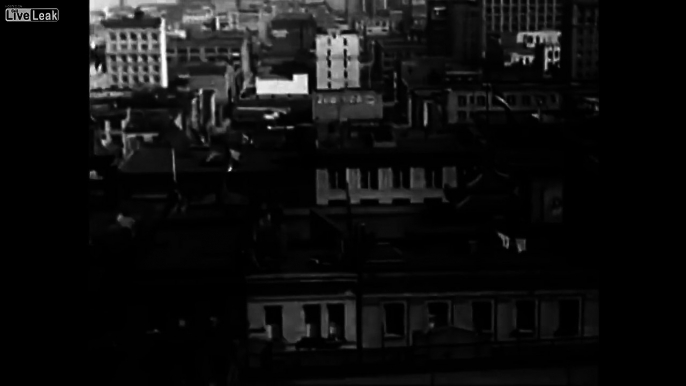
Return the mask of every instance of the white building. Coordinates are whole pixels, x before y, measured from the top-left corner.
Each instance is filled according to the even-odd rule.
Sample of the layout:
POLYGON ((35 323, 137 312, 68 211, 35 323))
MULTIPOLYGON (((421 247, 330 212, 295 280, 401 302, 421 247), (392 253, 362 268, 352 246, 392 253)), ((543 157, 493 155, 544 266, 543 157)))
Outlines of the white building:
POLYGON ((360 47, 360 40, 358 35, 354 33, 332 33, 328 34, 320 34, 316 36, 317 76, 317 90, 329 89, 360 88, 360 65, 359 61, 360 47))
POLYGON ((167 87, 168 81, 167 70, 165 24, 164 19, 124 19, 120 20, 106 20, 102 22, 106 35, 106 66, 112 86, 131 87, 148 84, 167 87))

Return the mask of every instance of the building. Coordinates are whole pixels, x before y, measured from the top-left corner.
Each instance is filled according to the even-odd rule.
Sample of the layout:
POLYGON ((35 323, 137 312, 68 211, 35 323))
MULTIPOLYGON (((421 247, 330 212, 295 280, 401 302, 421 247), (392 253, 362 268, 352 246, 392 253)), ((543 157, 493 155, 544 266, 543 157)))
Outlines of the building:
POLYGON ((317 92, 312 100, 313 106, 313 120, 320 123, 337 121, 376 120, 381 120, 383 117, 383 101, 380 95, 372 91, 362 90, 323 90, 317 92))
POLYGON ((220 31, 218 32, 205 32, 193 33, 185 39, 170 39, 166 51, 170 66, 182 65, 186 63, 211 62, 227 63, 232 66, 234 70, 238 71, 249 65, 251 45, 244 31, 220 31))
POLYGON ((554 30, 560 31, 562 29, 563 5, 566 0, 480 0, 483 4, 483 17, 485 18, 486 28, 488 32, 506 32, 514 33, 531 31, 554 30))
POLYGON ((486 37, 480 3, 474 0, 456 0, 452 1, 440 0, 429 0, 427 4, 426 35, 429 55, 452 57, 461 64, 476 68, 480 66, 484 55, 486 37))
MULTIPOLYGON (((497 88, 499 95, 504 98, 512 112, 529 112, 534 113, 540 110, 547 112, 561 111, 562 107, 562 94, 558 89, 560 85, 534 85, 494 84, 493 88, 497 88)), ((491 111, 495 113, 504 111, 504 107, 495 101, 495 94, 480 85, 464 85, 451 90, 449 94, 446 107, 448 124, 473 122, 473 115, 482 115, 491 111)))
POLYGON ((167 41, 164 19, 123 19, 121 20, 106 20, 102 22, 106 35, 106 67, 112 85, 122 87, 132 87, 146 84, 167 87, 168 83, 167 41))
POLYGON ((387 38, 385 39, 375 39, 373 48, 374 62, 374 66, 372 70, 373 79, 381 84, 382 93, 385 101, 394 102, 397 100, 397 84, 399 80, 399 65, 402 60, 411 60, 425 55, 427 51, 426 45, 401 38, 387 38))
POLYGON ((308 74, 295 74, 290 78, 272 75, 257 76, 255 80, 256 93, 258 96, 271 95, 309 95, 308 74))
POLYGON ((599 77, 599 0, 579 0, 569 2, 565 8, 564 21, 561 46, 562 50, 562 71, 568 79, 584 81, 597 81, 599 77))
POLYGON ((271 53, 295 54, 301 52, 308 52, 314 47, 316 34, 317 24, 313 15, 308 13, 283 13, 277 15, 270 20, 268 37, 270 45, 269 49, 271 53))
POLYGON ((361 64, 359 60, 360 54, 360 40, 357 34, 350 32, 339 33, 319 34, 316 37, 316 49, 315 53, 317 58, 316 66, 317 90, 330 89, 355 88, 360 88, 360 76, 361 64))

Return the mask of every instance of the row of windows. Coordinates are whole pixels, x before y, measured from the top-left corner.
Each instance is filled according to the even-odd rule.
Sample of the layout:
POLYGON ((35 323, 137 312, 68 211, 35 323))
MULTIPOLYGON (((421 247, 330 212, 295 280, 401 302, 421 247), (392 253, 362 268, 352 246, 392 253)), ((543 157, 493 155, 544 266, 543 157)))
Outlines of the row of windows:
POLYGON ((137 76, 121 75, 123 76, 116 75, 112 75, 112 83, 153 83, 157 84, 161 83, 161 77, 156 75, 149 76, 147 75, 137 76))
POLYGON ((550 29, 555 29, 557 30, 562 28, 561 22, 551 23, 544 23, 542 22, 538 24, 532 22, 527 24, 528 23, 519 23, 515 22, 509 23, 506 19, 502 24, 498 21, 491 23, 489 18, 487 21, 487 30, 497 32, 516 32, 533 30, 550 29))
MULTIPOLYGON (((357 186, 360 189, 378 190, 380 188, 379 183, 379 173, 378 169, 364 168, 359 170, 359 180, 357 186)), ((411 189, 411 172, 409 167, 402 167, 391 168, 392 180, 392 188, 397 189, 411 189)), ((434 168, 424 168, 424 186, 427 188, 443 189, 443 169, 439 167, 434 168)), ((347 174, 345 169, 329 169, 328 172, 329 189, 345 189, 347 181, 347 174)))
POLYGON ((148 73, 153 74, 157 74, 161 71, 159 66, 134 66, 130 65, 122 66, 111 65, 108 69, 108 72, 113 73, 117 72, 127 74, 125 73, 132 74, 144 74, 148 73))
POLYGON ((205 55, 204 57, 200 55, 181 55, 177 57, 170 57, 169 60, 171 61, 186 62, 201 62, 205 61, 210 62, 221 62, 232 63, 235 61, 240 61, 240 57, 236 57, 224 55, 205 55))
POLYGON ((116 62, 131 63, 135 62, 152 63, 159 63, 162 59, 161 55, 139 55, 133 54, 135 55, 108 55, 109 62, 116 62))
MULTIPOLYGON (((558 97, 555 93, 548 96, 544 95, 531 95, 525 94, 521 95, 509 94, 505 94, 505 101, 511 106, 523 106, 525 107, 534 106, 534 103, 539 104, 539 103, 544 105, 549 102, 554 105, 558 103, 558 97)), ((485 107, 487 99, 485 95, 457 95, 457 103, 458 107, 474 106, 485 107)), ((497 95, 491 95, 491 105, 497 104, 497 95)))
POLYGON ((359 87, 359 82, 351 81, 345 81, 337 82, 337 86, 335 88, 333 84, 333 83, 329 81, 330 82, 326 82, 326 86, 325 89, 332 89, 330 90, 337 89, 348 88, 359 87))
MULTIPOLYGON (((558 299, 558 307, 557 324, 554 334, 561 337, 572 337, 579 336, 581 331, 581 300, 578 298, 558 299)), ((534 336, 540 327, 538 322, 539 318, 538 303, 536 299, 522 299, 514 301, 515 309, 514 315, 503 315, 498 317, 513 317, 514 331, 519 336, 534 336)), ((385 337, 405 337, 408 333, 408 323, 410 316, 407 311, 405 302, 389 302, 383 304, 383 329, 385 337)), ((471 302, 471 322, 473 330, 480 333, 494 333, 496 329, 495 321, 495 300, 476 300, 471 302)), ((456 324, 452 316, 451 301, 428 301, 424 310, 426 319, 430 328, 438 328, 450 326, 456 324)), ((325 308, 328 315, 328 336, 343 338, 345 329, 345 306, 341 304, 327 304, 325 308)), ((272 332, 272 339, 282 337, 283 319, 283 307, 278 305, 264 306, 264 325, 270 327, 272 332)), ((316 336, 321 336, 322 308, 320 304, 304 305, 302 310, 307 331, 316 336)))
POLYGON ((548 7, 555 6, 559 7, 562 6, 562 0, 484 0, 484 8, 494 8, 505 7, 503 8, 517 7, 518 5, 525 6, 527 3, 530 6, 537 4, 540 6, 547 5, 548 7))
POLYGON ((156 51, 160 49, 160 44, 158 43, 147 44, 145 43, 137 44, 139 43, 123 43, 117 44, 113 43, 108 45, 108 52, 127 51, 156 51))
POLYGON ((166 53, 170 55, 174 55, 178 54, 180 55, 189 54, 212 53, 224 54, 228 54, 232 52, 238 53, 242 52, 240 48, 216 47, 202 47, 198 48, 168 48, 166 53))
POLYGON ((159 32, 150 32, 146 33, 142 32, 123 32, 117 33, 111 32, 109 36, 110 41, 137 41, 141 40, 143 41, 158 42, 160 38, 159 32))
MULTIPOLYGON (((345 304, 333 303, 331 304, 326 304, 324 308, 319 304, 314 304, 304 305, 302 310, 303 312, 306 329, 311 336, 321 336, 322 328, 322 310, 326 310, 328 325, 326 330, 330 338, 336 338, 343 339, 345 335, 345 304)), ((282 306, 264 306, 264 327, 270 326, 272 330, 272 338, 277 339, 282 337, 283 319, 283 310, 282 306)))

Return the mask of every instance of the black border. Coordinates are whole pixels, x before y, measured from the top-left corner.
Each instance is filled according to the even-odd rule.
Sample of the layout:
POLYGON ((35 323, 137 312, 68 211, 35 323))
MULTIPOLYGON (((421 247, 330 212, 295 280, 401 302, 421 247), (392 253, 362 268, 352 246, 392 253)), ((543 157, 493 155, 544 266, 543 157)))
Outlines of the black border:
POLYGON ((86 205, 84 188, 87 156, 85 145, 86 115, 86 16, 85 1, 58 2, 54 0, 28 1, 6 2, 24 7, 58 8, 60 20, 56 22, 8 22, 3 19, 4 51, 3 57, 4 93, 2 113, 4 137, 4 181, 6 224, 4 234, 4 254, 7 291, 6 312, 14 316, 11 335, 22 336, 20 343, 29 356, 45 358, 47 362, 30 360, 30 383, 44 383, 41 377, 60 378, 61 369, 74 369, 74 364, 82 360, 81 349, 74 353, 74 348, 83 347, 80 333, 84 309, 89 301, 85 292, 84 265, 87 254, 84 223, 78 214, 86 205))

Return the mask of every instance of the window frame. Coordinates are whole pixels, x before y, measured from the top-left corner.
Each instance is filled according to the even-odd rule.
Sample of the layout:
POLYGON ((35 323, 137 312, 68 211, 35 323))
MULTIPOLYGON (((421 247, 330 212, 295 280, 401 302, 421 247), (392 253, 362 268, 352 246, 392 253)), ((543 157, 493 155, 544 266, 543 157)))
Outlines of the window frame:
POLYGON ((496 331, 495 309, 496 305, 494 299, 475 299, 470 302, 472 314, 472 325, 474 330, 480 333, 492 334, 496 331), (474 321, 475 317, 474 308, 475 303, 488 303, 490 306, 490 330, 477 330, 474 321))
POLYGON ((408 335, 408 309, 406 301, 387 301, 381 303, 383 318, 382 317, 383 329, 383 337, 386 339, 390 338, 393 339, 405 339, 408 335), (387 323, 388 313, 386 307, 390 305, 402 305, 403 309, 403 331, 402 335, 391 333, 388 332, 388 328, 387 323))
POLYGON ((535 336, 539 328, 538 323, 538 316, 539 312, 538 307, 539 302, 538 299, 532 298, 522 298, 514 300, 514 323, 515 331, 519 334, 529 336, 535 336), (534 313, 533 318, 533 329, 522 329, 518 324, 520 311, 518 305, 521 302, 533 302, 533 309, 534 313))
POLYGON ((565 296, 557 299, 558 313, 557 317, 558 324, 554 334, 555 337, 573 338, 582 336, 583 314, 583 296, 565 296), (575 335, 566 334, 562 329, 562 324, 561 311, 562 313, 561 303, 564 301, 576 301, 578 306, 578 318, 575 335))
POLYGON ((453 305, 451 300, 447 299, 433 299, 425 301, 424 305, 425 309, 425 313, 427 320, 427 326, 430 322, 430 319, 432 315, 430 312, 430 305, 435 304, 444 304, 446 307, 447 316, 446 321, 446 326, 441 326, 435 325, 435 328, 445 327, 449 327, 453 325, 452 309, 453 305))

